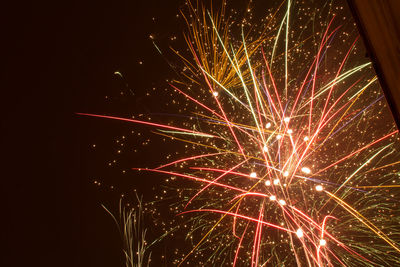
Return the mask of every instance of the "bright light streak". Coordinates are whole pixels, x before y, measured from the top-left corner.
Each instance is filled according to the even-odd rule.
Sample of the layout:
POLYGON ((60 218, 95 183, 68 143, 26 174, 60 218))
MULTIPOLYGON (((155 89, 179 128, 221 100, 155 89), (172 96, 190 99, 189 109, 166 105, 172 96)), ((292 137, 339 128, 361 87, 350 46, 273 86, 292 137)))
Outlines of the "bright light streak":
POLYGON ((327 242, 326 241, 325 239, 321 239, 320 242, 320 246, 325 246, 327 242))
POLYGON ((251 172, 253 173, 250 173, 250 177, 255 178, 257 177, 257 174, 255 172, 251 172))
POLYGON ((276 196, 272 195, 268 198, 272 201, 275 201, 276 200, 276 196))
POLYGON ((282 205, 286 205, 286 201, 281 199, 280 201, 279 199, 279 203, 282 205))

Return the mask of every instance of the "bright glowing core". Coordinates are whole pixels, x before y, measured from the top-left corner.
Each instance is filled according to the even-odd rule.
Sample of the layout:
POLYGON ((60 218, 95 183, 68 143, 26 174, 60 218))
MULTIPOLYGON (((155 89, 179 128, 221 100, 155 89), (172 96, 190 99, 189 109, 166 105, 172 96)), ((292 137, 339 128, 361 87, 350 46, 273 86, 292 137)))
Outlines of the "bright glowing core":
POLYGON ((318 185, 315 187, 316 191, 322 191, 323 189, 322 185, 318 185))
POLYGON ((302 236, 303 238, 303 234, 304 235, 302 230, 300 227, 296 232, 297 237, 301 238, 302 236))
POLYGON ((311 170, 307 167, 303 167, 301 170, 302 172, 306 174, 310 174, 311 172, 311 170))

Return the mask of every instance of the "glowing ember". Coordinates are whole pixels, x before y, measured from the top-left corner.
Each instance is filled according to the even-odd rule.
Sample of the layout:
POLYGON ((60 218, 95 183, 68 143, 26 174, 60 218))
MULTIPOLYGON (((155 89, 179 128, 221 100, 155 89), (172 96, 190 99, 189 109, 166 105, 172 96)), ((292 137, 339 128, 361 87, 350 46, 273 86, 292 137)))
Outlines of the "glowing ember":
POLYGON ((310 174, 311 172, 311 170, 307 167, 302 167, 301 171, 306 174, 310 174))
POLYGON ((300 227, 296 232, 296 234, 298 238, 302 238, 304 234, 302 229, 300 227))

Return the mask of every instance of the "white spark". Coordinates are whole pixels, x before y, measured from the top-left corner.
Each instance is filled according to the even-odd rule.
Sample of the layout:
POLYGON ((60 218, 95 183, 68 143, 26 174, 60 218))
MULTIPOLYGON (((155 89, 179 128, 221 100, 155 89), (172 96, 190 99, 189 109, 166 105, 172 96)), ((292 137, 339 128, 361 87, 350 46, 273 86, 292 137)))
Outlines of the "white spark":
POLYGON ((303 235, 303 231, 300 227, 296 232, 296 234, 298 238, 302 238, 304 234, 303 235))
POLYGON ((316 191, 322 191, 323 189, 322 185, 318 185, 315 187, 316 191))
POLYGON ((301 170, 302 172, 306 174, 310 174, 311 172, 311 170, 307 167, 303 167, 301 170))

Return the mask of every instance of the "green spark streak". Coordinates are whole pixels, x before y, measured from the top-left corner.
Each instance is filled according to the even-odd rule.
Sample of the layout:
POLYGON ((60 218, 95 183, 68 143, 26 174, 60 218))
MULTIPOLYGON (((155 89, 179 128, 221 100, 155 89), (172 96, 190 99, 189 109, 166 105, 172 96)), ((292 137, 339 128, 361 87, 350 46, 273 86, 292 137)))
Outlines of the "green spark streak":
POLYGON ((274 58, 275 52, 281 31, 286 18, 288 16, 288 12, 287 12, 284 17, 280 25, 278 32, 276 36, 275 41, 272 52, 272 54, 270 62, 270 68, 272 71, 272 66, 274 58))
MULTIPOLYGON (((305 103, 303 105, 300 109, 304 108, 307 105, 313 100, 319 97, 320 96, 329 89, 330 89, 331 86, 340 82, 359 71, 368 66, 372 64, 370 62, 356 67, 338 76, 338 79, 333 80, 326 85, 322 87, 320 91, 316 94, 315 94, 314 98, 311 99, 305 103)), ((366 86, 369 86, 371 82, 376 80, 376 78, 375 78, 366 86)))
POLYGON ((117 75, 121 77, 122 79, 123 77, 123 76, 119 71, 115 71, 114 74, 115 75, 117 75))
POLYGON ((340 186, 339 187, 334 193, 335 195, 346 183, 355 175, 367 164, 379 154, 388 147, 394 144, 392 143, 388 145, 387 145, 381 149, 365 162, 354 172, 346 179, 344 183, 340 186))
POLYGON ((154 46, 158 51, 162 56, 162 52, 153 40, 152 42, 154 46))
POLYGON ((352 96, 348 99, 350 101, 351 100, 363 91, 373 83, 377 80, 377 77, 374 77, 370 82, 359 91, 352 96))
MULTIPOLYGON (((212 17, 210 13, 208 12, 209 17, 211 22, 213 26, 213 28, 223 49, 236 73, 239 77, 243 85, 245 86, 242 76, 239 69, 237 68, 236 67, 232 59, 223 42, 215 25, 212 17)), ((234 95, 221 84, 213 77, 208 73, 200 66, 201 70, 215 82, 225 91, 230 95, 237 101, 247 109, 250 111, 250 109, 245 105, 234 95)))
POLYGON ((232 93, 225 87, 220 83, 210 74, 200 66, 198 67, 210 78, 225 91, 233 98, 244 107, 248 110, 250 111, 250 109, 242 102, 232 93))
POLYGON ((187 132, 175 131, 162 130, 158 129, 158 131, 171 134, 178 134, 185 135, 198 136, 202 137, 213 138, 214 136, 206 134, 194 133, 187 132))
MULTIPOLYGON (((233 52, 234 61, 233 61, 222 40, 218 32, 210 13, 208 13, 209 16, 213 26, 213 28, 216 33, 221 45, 223 48, 226 54, 234 69, 241 81, 247 100, 249 104, 250 110, 253 116, 259 132, 261 133, 261 131, 250 99, 249 92, 239 68, 239 67, 234 51, 233 52)), ((242 29, 242 36, 244 49, 246 53, 246 56, 250 71, 255 85, 256 85, 253 72, 250 64, 249 57, 247 51, 246 44, 244 39, 243 28, 242 29)), ((221 87, 228 92, 224 87, 221 87)))
MULTIPOLYGON (((246 56, 247 62, 250 72, 252 78, 256 93, 257 93, 257 97, 260 99, 259 91, 257 85, 253 71, 250 61, 245 40, 243 30, 243 26, 242 28, 242 37, 244 49, 246 56)), ((259 132, 262 139, 264 145, 266 145, 263 134, 258 122, 257 118, 254 111, 249 97, 247 88, 245 88, 246 97, 247 97, 249 105, 251 109, 258 131, 259 132)), ((236 62, 236 57, 235 60, 236 62)))
POLYGON ((287 99, 287 94, 288 76, 288 45, 289 39, 288 35, 289 31, 289 23, 290 7, 291 3, 290 0, 288 0, 287 14, 286 19, 287 17, 286 24, 286 30, 285 55, 285 95, 287 99))

